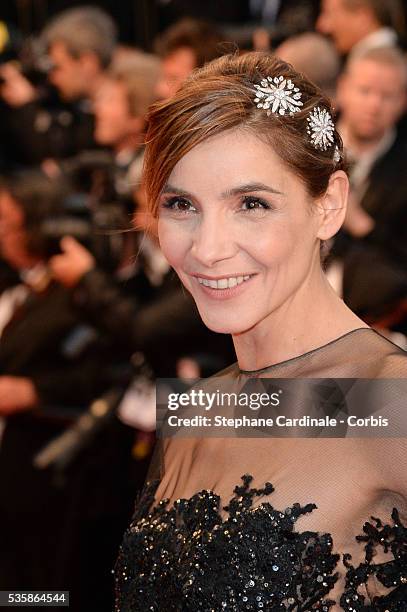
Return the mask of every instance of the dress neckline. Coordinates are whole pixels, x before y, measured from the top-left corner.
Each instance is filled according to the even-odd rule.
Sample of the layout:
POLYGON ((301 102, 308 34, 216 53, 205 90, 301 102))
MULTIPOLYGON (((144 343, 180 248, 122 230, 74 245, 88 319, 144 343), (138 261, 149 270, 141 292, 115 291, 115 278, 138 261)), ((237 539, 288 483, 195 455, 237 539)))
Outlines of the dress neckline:
POLYGON ((377 333, 373 328, 365 326, 353 329, 338 337, 320 346, 301 354, 283 361, 274 363, 259 369, 253 370, 243 370, 238 367, 239 373, 244 374, 255 374, 274 368, 285 365, 310 355, 315 353, 329 346, 334 344, 343 339, 356 332, 363 330, 368 330, 377 333))

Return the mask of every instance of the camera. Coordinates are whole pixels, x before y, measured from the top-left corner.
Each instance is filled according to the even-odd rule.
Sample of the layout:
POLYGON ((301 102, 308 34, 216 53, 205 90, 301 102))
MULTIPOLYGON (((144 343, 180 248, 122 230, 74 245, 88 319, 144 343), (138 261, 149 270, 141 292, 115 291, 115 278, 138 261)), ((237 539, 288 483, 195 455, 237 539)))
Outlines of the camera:
POLYGON ((65 236, 70 235, 83 245, 95 258, 98 265, 109 272, 114 272, 121 261, 124 245, 125 236, 128 229, 128 218, 119 202, 93 204, 89 195, 82 193, 71 193, 64 200, 61 213, 56 216, 51 216, 43 220, 41 224, 41 233, 46 259, 61 252, 60 241, 65 236))
MULTIPOLYGON (((36 87, 40 86, 48 86, 48 74, 52 68, 52 63, 49 57, 44 43, 40 37, 31 36, 22 41, 19 36, 13 32, 8 32, 9 38, 0 53, 0 65, 11 62, 30 83, 36 87)), ((0 76, 0 84, 4 82, 4 78, 0 76)))

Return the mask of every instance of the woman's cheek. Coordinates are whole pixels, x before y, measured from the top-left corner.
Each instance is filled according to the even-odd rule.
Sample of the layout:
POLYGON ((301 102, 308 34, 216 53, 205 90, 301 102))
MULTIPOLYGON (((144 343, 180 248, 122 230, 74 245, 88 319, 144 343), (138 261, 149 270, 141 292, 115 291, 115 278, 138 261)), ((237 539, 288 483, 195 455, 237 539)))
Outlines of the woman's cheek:
POLYGON ((274 227, 270 224, 257 230, 255 240, 246 241, 247 249, 257 261, 261 261, 264 265, 268 265, 272 266, 282 259, 286 258, 290 252, 292 240, 289 232, 285 231, 284 227, 274 227))
POLYGON ((180 229, 178 225, 166 220, 158 218, 158 235, 160 247, 169 264, 173 267, 176 268, 181 265, 188 252, 188 245, 190 241, 189 237, 180 229))

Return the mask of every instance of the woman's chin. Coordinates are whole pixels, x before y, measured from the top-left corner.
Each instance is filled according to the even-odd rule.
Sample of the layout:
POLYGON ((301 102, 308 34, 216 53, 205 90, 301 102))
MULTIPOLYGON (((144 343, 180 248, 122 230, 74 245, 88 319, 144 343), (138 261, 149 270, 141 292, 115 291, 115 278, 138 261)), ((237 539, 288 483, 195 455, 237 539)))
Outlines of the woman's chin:
POLYGON ((209 318, 205 317, 203 313, 200 313, 204 324, 212 331, 218 333, 235 335, 236 334, 242 333, 253 326, 247 323, 246 325, 241 322, 243 321, 237 321, 235 322, 230 320, 209 318))

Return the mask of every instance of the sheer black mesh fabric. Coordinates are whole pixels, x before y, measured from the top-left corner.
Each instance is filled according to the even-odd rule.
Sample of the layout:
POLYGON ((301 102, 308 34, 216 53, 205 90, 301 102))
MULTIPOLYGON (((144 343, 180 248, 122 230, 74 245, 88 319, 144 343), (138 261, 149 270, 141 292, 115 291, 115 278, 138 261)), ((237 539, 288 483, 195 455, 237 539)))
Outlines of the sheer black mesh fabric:
MULTIPOLYGON (((405 478, 407 462, 405 438, 344 439, 168 439, 158 445, 146 485, 136 504, 133 518, 124 536, 115 567, 116 603, 115 612, 158 611, 292 611, 407 612, 407 546, 405 478)), ((360 328, 303 355, 258 371, 242 372, 236 363, 218 374, 216 378, 266 377, 407 378, 407 353, 370 328, 360 328)))

